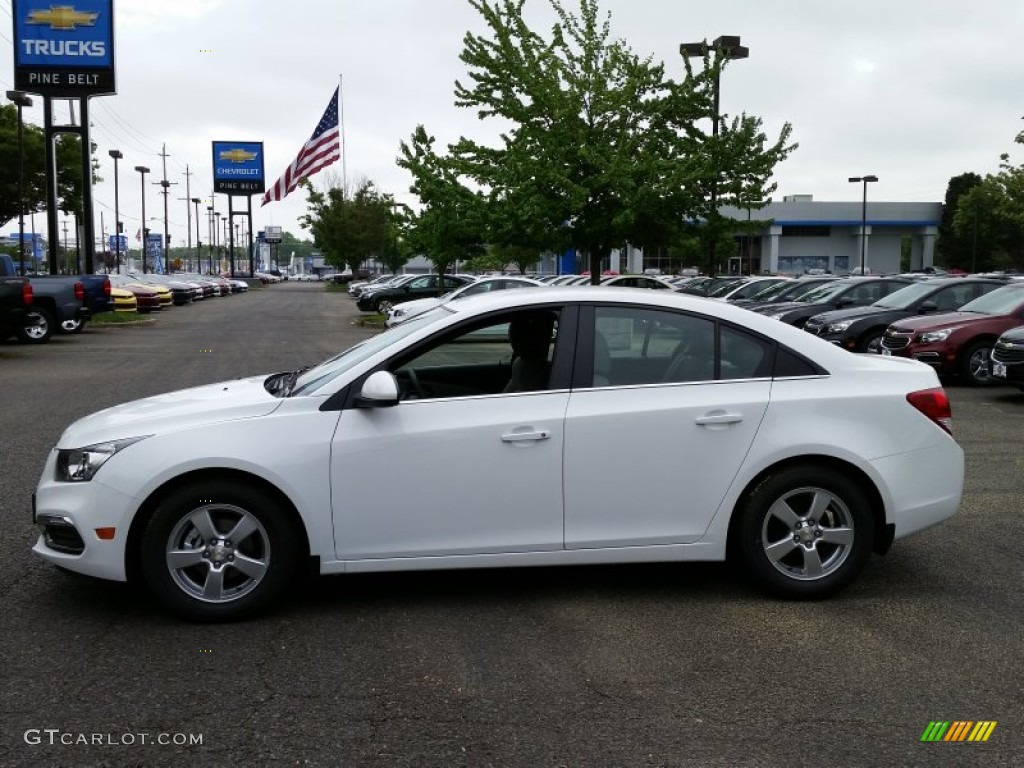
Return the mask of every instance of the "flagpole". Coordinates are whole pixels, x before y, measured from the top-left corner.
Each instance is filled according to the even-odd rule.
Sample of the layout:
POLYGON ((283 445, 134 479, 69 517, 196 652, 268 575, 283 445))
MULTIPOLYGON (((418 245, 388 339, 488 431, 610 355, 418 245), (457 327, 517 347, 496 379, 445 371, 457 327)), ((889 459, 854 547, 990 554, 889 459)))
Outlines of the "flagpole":
POLYGON ((346 197, 348 193, 347 178, 347 137, 344 126, 343 87, 343 75, 339 73, 339 111, 341 142, 342 163, 343 173, 343 189, 346 197))

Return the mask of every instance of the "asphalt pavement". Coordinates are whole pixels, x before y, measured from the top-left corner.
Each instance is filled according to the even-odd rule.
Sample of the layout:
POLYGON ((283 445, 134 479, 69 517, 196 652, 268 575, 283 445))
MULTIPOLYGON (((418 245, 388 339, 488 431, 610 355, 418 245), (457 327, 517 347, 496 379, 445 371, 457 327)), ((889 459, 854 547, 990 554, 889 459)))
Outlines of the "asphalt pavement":
POLYGON ((780 602, 754 591, 726 565, 648 565, 365 575, 315 579, 280 610, 256 621, 209 626, 182 623, 163 612, 141 590, 64 574, 31 554, 30 496, 46 455, 67 423, 94 410, 139 397, 193 385, 293 368, 325 358, 373 332, 353 323, 360 315, 347 295, 313 284, 286 283, 162 312, 146 325, 98 327, 36 347, 0 342, 0 516, 7 534, 0 538, 3 685, 0 694, 0 766, 1024 766, 1024 395, 1011 388, 977 390, 950 384, 955 433, 968 456, 966 492, 960 513, 945 524, 898 543, 843 594, 821 603, 780 602), (987 742, 928 742, 920 739, 931 721, 996 721, 987 742))

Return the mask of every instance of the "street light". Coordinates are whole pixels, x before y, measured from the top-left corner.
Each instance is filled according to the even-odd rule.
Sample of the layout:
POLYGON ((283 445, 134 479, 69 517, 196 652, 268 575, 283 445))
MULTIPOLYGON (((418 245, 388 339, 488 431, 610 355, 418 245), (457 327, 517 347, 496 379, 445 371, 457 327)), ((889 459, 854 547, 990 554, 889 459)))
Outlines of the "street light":
POLYGON ((851 183, 863 183, 862 210, 861 235, 861 250, 860 275, 866 274, 865 270, 866 264, 866 207, 867 183, 880 181, 876 175, 867 175, 860 177, 849 177, 848 181, 851 183))
POLYGON ((208 214, 208 247, 209 271, 212 272, 212 264, 215 241, 213 233, 214 209, 212 205, 206 207, 208 214))
POLYGON ((141 177, 142 203, 142 234, 143 240, 142 245, 143 267, 143 274, 146 274, 147 262, 146 260, 148 248, 148 230, 146 226, 147 222, 145 208, 145 174, 150 172, 150 168, 143 166, 135 166, 135 170, 140 173, 141 177))
MULTIPOLYGON (((740 36, 720 36, 709 45, 706 39, 700 42, 680 44, 680 55, 685 59, 692 57, 703 57, 712 49, 722 58, 726 60, 744 59, 749 57, 749 48, 740 45, 740 36)), ((719 134, 720 112, 720 68, 716 67, 714 71, 713 92, 713 138, 717 139, 719 134)), ((709 216, 717 218, 717 179, 718 171, 716 168, 711 187, 709 216)), ((716 233, 713 228, 709 241, 709 267, 711 275, 715 267, 716 245, 716 233)))
POLYGON ((196 237, 197 259, 196 265, 197 271, 201 271, 201 248, 200 229, 199 206, 201 201, 199 197, 195 197, 190 199, 195 207, 196 231, 196 237))
MULTIPOLYGON (((24 183, 24 151, 23 128, 23 107, 32 107, 32 99, 26 94, 19 91, 12 90, 6 92, 6 97, 17 105, 18 121, 18 141, 19 163, 18 177, 19 199, 19 253, 21 274, 25 275, 24 250, 24 212, 25 206, 24 183)), ((33 259, 35 258, 34 239, 33 241, 33 259)))
MULTIPOLYGON (((217 244, 218 274, 220 271, 221 252, 223 241, 221 234, 221 221, 222 213, 214 210, 214 215, 216 219, 215 238, 217 244)), ((211 274, 213 274, 213 265, 211 260, 211 274)))
POLYGON ((108 155, 114 160, 115 172, 115 250, 116 268, 117 274, 120 274, 120 247, 121 225, 119 214, 119 191, 118 168, 118 160, 123 159, 123 155, 121 151, 113 149, 108 151, 108 155))

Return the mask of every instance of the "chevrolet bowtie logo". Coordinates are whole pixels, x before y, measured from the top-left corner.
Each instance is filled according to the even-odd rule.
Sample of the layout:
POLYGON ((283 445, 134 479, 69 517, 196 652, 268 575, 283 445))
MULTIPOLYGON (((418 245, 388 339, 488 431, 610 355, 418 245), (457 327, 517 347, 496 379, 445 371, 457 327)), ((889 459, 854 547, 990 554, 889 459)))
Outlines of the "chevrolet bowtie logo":
POLYGON ((80 26, 94 26, 99 13, 76 11, 73 6, 51 6, 49 10, 38 10, 30 11, 26 23, 41 25, 49 25, 52 30, 73 30, 80 26))
POLYGON ((236 163, 241 163, 255 159, 257 157, 257 153, 238 148, 220 152, 219 156, 221 160, 227 160, 236 163))

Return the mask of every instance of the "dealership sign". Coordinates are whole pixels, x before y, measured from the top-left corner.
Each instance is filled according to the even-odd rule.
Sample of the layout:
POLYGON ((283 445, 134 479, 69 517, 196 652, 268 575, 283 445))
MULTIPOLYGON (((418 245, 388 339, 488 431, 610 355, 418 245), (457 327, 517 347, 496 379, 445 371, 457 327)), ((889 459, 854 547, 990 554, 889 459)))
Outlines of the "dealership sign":
POLYGON ((115 93, 113 0, 73 0, 69 2, 49 2, 45 0, 12 0, 12 11, 14 39, 14 73, 16 89, 51 97, 80 97, 115 93))
POLYGON ((265 190, 263 151, 263 142, 234 142, 214 141, 213 146, 213 162, 214 192, 232 195, 245 195, 262 194, 265 190))

